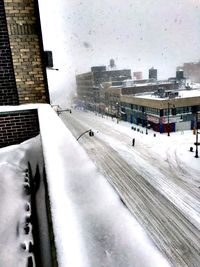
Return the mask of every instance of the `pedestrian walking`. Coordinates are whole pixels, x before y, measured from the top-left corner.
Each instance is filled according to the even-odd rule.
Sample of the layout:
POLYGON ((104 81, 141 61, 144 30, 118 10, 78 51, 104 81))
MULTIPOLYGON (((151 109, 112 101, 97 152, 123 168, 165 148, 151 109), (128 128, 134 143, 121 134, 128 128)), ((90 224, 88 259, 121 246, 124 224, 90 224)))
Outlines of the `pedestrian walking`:
POLYGON ((136 145, 135 144, 135 138, 133 138, 132 142, 132 146, 136 145))

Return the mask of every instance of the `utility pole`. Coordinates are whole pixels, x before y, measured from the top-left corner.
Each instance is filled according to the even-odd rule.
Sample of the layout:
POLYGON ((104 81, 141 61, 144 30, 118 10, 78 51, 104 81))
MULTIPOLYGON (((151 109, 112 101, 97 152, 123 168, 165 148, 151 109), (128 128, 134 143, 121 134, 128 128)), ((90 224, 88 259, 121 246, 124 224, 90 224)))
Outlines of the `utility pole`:
POLYGON ((172 109, 171 108, 172 112, 171 110, 172 114, 172 115, 176 115, 176 111, 175 104, 173 104, 169 102, 168 103, 168 113, 167 111, 168 115, 168 121, 167 128, 168 136, 170 136, 170 125, 169 121, 170 117, 169 119, 170 108, 170 104, 172 109))
POLYGON ((168 127, 167 128, 168 136, 170 136, 169 121, 169 109, 170 103, 168 101, 168 126, 167 124, 168 127))
POLYGON ((198 155, 198 133, 199 135, 198 128, 198 112, 196 112, 196 145, 195 158, 196 158, 200 157, 198 155))

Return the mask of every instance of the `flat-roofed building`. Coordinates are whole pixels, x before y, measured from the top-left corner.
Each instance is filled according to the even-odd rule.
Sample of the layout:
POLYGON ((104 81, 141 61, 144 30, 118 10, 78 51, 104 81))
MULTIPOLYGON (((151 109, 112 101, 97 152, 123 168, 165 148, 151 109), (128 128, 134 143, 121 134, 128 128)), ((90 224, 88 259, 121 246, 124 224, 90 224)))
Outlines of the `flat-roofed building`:
POLYGON ((156 131, 161 133, 166 132, 171 132, 181 130, 187 130, 195 128, 195 117, 194 113, 200 109, 200 89, 192 90, 184 90, 160 90, 156 92, 148 93, 144 93, 133 95, 121 95, 121 110, 123 113, 123 119, 135 124, 145 126, 149 125, 156 131))
POLYGON ((178 88, 178 84, 173 82, 166 81, 162 81, 146 80, 132 81, 134 80, 128 80, 124 81, 120 82, 122 83, 117 82, 103 83, 102 85, 104 89, 105 90, 102 90, 101 102, 105 102, 105 109, 107 114, 113 115, 120 112, 117 111, 120 110, 121 102, 121 95, 135 95, 139 93, 145 92, 155 92, 159 89, 168 90, 172 89, 176 89, 178 88))

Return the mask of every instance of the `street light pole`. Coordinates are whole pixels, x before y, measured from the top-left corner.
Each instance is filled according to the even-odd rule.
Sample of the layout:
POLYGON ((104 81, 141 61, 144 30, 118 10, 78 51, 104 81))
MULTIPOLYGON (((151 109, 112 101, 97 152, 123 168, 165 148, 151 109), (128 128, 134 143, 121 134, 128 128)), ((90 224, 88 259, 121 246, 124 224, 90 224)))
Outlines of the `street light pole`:
POLYGON ((145 113, 145 117, 146 129, 146 134, 148 134, 148 126, 147 113, 145 113))
POLYGON ((116 113, 117 117, 117 123, 119 123, 119 121, 121 118, 121 108, 119 102, 116 102, 117 110, 117 115, 116 113))
POLYGON ((195 158, 196 158, 200 157, 198 155, 198 133, 199 135, 198 128, 198 112, 196 112, 196 145, 195 158))
POLYGON ((89 133, 89 136, 94 136, 94 132, 90 129, 85 131, 76 139, 78 141, 84 134, 89 133))
POLYGON ((170 136, 169 122, 169 109, 170 103, 168 101, 168 127, 167 128, 168 136, 170 136))

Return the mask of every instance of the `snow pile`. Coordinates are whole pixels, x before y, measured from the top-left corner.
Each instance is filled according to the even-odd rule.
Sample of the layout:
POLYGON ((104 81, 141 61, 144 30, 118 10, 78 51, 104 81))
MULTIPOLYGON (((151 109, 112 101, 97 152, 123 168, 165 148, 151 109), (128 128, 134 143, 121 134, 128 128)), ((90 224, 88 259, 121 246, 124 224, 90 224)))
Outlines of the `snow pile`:
POLYGON ((25 217, 30 215, 29 196, 26 195, 24 191, 24 183, 27 176, 27 161, 32 162, 33 172, 36 168, 36 162, 42 163, 42 156, 39 137, 37 137, 18 145, 11 146, 0 149, 0 266, 4 267, 25 267, 27 263, 27 258, 32 254, 27 251, 27 245, 33 241, 31 230, 29 234, 25 234, 24 228, 25 224, 25 217), (26 249, 21 246, 25 245, 26 249), (27 204, 29 208, 28 210, 27 204))
POLYGON ((58 258, 59 267, 113 267, 123 266, 130 267, 136 266, 146 267, 150 266, 155 267, 164 267, 169 265, 152 244, 142 229, 123 205, 119 198, 105 178, 98 173, 93 163, 91 162, 83 149, 55 113, 49 106, 41 106, 39 109, 39 117, 41 134, 50 198, 53 220, 53 225, 58 258))

